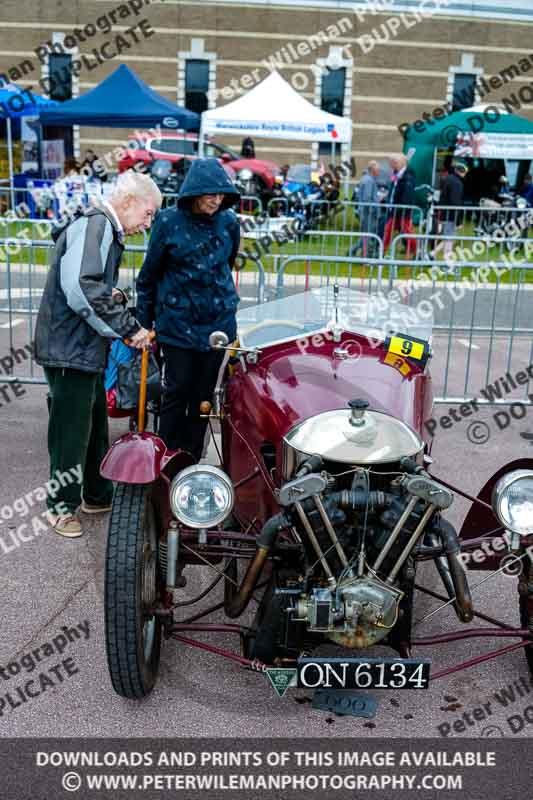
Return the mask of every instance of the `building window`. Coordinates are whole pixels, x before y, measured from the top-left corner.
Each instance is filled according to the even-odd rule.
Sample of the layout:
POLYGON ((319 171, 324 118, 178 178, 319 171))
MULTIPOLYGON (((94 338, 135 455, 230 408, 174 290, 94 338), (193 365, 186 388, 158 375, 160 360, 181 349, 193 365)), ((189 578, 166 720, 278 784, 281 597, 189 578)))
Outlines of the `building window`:
POLYGON ((475 103, 475 89, 477 74, 461 73, 456 73, 454 77, 453 92, 453 111, 458 111, 462 109, 472 107, 475 103))
POLYGON ((321 109, 330 113, 335 114, 343 117, 344 109, 346 70, 345 67, 328 71, 322 78, 322 90, 321 109))
MULTIPOLYGON (((321 109, 325 111, 342 117, 344 112, 346 73, 346 68, 342 67, 337 69, 328 69, 322 77, 321 92, 321 109)), ((330 156, 332 152, 332 145, 327 142, 320 142, 318 151, 319 155, 330 156)))
POLYGON ((186 108, 197 113, 201 113, 208 108, 208 99, 207 95, 209 88, 209 60, 190 59, 186 61, 185 76, 185 104, 186 108))
POLYGON ((72 57, 70 54, 58 53, 49 53, 49 71, 48 75, 50 90, 49 95, 52 100, 59 101, 65 101, 71 99, 73 95, 72 90, 72 57))

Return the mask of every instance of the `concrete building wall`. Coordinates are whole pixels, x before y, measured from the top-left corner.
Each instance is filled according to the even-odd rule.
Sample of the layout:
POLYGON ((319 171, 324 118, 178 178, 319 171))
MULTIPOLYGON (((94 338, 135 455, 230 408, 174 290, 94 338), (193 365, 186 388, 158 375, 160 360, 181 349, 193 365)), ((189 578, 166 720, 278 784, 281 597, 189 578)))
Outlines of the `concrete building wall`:
MULTIPOLYGON (((157 91, 175 101, 183 99, 184 58, 199 47, 210 56, 213 95, 211 105, 224 103, 239 93, 223 95, 224 87, 239 86, 240 94, 269 72, 263 61, 277 58, 281 74, 314 103, 319 95, 317 61, 326 59, 339 47, 350 72, 345 112, 350 114, 353 122, 352 153, 360 165, 370 157, 380 157, 401 149, 402 141, 397 125, 415 120, 448 100, 453 79, 451 69, 476 71, 487 79, 517 61, 531 57, 531 72, 523 71, 481 100, 492 105, 533 81, 533 47, 528 47, 533 19, 524 0, 515 0, 507 7, 504 3, 450 0, 434 15, 423 19, 419 3, 376 0, 373 7, 361 0, 354 14, 352 3, 330 0, 267 2, 263 0, 198 0, 170 0, 148 3, 136 15, 126 15, 125 4, 96 0, 73 3, 61 0, 3 0, 0 9, 0 73, 17 79, 16 67, 26 61, 26 75, 19 68, 18 84, 39 89, 41 65, 34 51, 56 33, 67 34, 116 11, 116 23, 110 33, 100 32, 79 43, 79 52, 86 55, 89 63, 79 74, 79 92, 92 88, 122 62, 127 64, 157 91), (116 35, 142 19, 147 19, 154 35, 141 39, 115 58, 98 65, 90 52, 108 42, 113 50, 116 35), (292 57, 302 42, 316 42, 311 36, 332 34, 304 55, 292 57)), ((256 139, 256 151, 281 163, 308 159, 313 153, 309 144, 256 139)), ((93 146, 100 153, 126 140, 127 131, 85 128, 80 130, 80 147, 93 146)), ((521 103, 520 113, 533 120, 533 103, 521 103)), ((238 146, 241 141, 226 137, 227 145, 238 146)), ((428 13, 439 0, 433 0, 424 7, 428 13)))

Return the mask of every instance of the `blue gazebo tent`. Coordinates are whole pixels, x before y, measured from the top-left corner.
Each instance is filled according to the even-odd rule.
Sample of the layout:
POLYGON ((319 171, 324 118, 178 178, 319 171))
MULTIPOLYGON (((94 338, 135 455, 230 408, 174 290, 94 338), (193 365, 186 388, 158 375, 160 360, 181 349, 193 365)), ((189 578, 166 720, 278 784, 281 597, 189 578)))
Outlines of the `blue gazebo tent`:
POLYGON ((77 124, 87 126, 125 128, 136 126, 146 127, 160 124, 163 127, 193 131, 200 130, 200 115, 174 104, 152 89, 125 65, 121 64, 118 68, 95 87, 80 97, 62 103, 52 109, 44 110, 40 115, 40 120, 43 125, 70 125, 77 124))

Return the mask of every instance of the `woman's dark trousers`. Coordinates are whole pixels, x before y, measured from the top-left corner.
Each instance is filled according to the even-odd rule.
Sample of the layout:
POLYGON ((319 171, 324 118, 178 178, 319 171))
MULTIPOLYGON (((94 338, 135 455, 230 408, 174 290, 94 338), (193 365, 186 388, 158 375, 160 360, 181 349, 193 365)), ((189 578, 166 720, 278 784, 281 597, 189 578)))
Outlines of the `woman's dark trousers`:
POLYGON ((165 365, 165 376, 159 430, 159 434, 168 448, 173 450, 182 449, 189 451, 198 462, 201 458, 207 423, 207 419, 200 417, 200 405, 203 400, 211 402, 218 375, 224 356, 224 351, 212 351, 204 352, 187 349, 178 348, 163 344, 163 357, 165 365))

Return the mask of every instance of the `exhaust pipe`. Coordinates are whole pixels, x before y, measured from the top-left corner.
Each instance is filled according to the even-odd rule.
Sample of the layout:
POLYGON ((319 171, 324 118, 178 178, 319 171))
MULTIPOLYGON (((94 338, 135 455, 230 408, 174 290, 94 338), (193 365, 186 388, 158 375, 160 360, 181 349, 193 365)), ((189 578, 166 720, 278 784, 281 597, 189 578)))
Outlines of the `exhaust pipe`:
MULTIPOLYGON (((290 527, 290 523, 282 512, 268 519, 257 539, 257 552, 249 565, 240 587, 237 590, 231 582, 226 580, 224 602, 224 610, 226 615, 231 618, 235 618, 239 616, 246 610, 254 590, 258 583, 265 564, 275 543, 278 533, 285 528, 290 527)), ((231 576, 236 575, 236 568, 231 576)))
POLYGON ((456 532, 452 525, 443 519, 438 534, 432 532, 427 534, 428 542, 433 546, 439 545, 438 538, 440 537, 446 555, 434 559, 438 571, 450 599, 455 598, 453 606, 460 621, 466 623, 472 621, 474 614, 472 600, 465 569, 458 556, 460 552, 460 546, 456 532))

